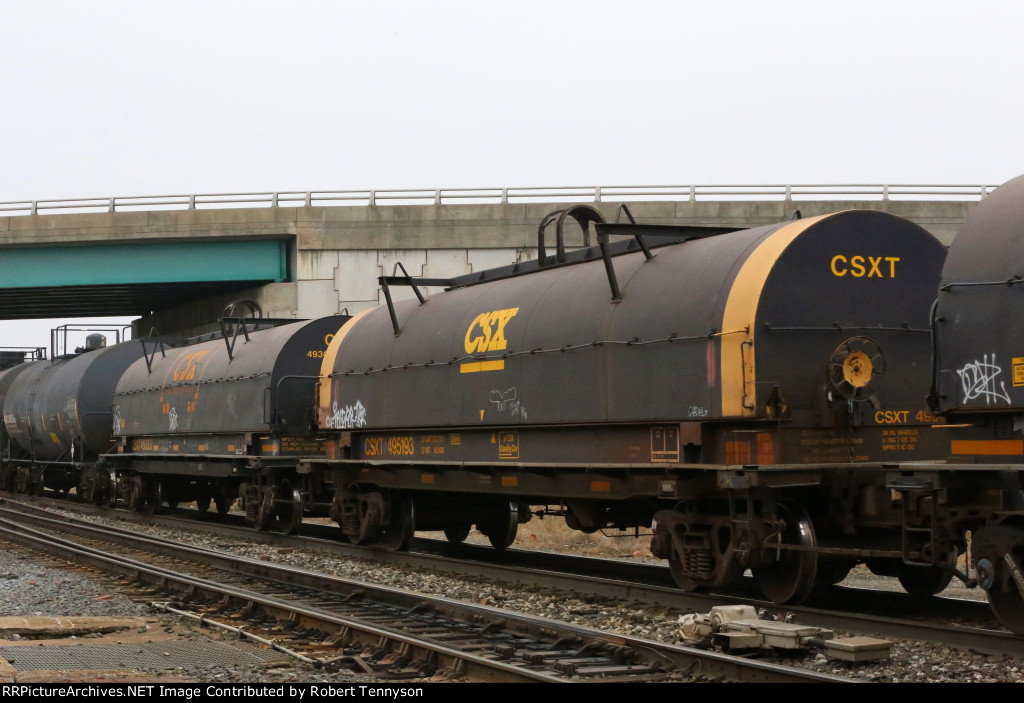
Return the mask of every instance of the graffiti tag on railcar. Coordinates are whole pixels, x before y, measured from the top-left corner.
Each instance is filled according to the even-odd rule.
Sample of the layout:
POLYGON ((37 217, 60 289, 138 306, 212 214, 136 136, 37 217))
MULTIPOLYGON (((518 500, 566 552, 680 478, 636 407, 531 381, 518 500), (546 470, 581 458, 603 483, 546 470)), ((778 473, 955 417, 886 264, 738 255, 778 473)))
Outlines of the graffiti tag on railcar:
POLYGON ((504 391, 498 390, 491 390, 489 393, 489 402, 496 406, 498 413, 510 412, 513 418, 521 416, 523 420, 527 419, 527 411, 518 398, 518 392, 516 387, 511 387, 504 391))
POLYGON ((1011 400, 1007 392, 1003 381, 999 381, 997 387, 997 377, 1001 375, 1003 370, 996 362, 996 356, 993 352, 991 356, 983 353, 982 359, 967 363, 961 368, 957 370, 961 383, 964 396, 963 402, 982 398, 987 406, 1002 401, 1010 405, 1011 400))
POLYGON ((354 404, 345 406, 339 408, 337 402, 332 403, 331 412, 324 419, 323 424, 326 429, 346 429, 365 426, 367 422, 366 415, 366 409, 358 399, 354 404))

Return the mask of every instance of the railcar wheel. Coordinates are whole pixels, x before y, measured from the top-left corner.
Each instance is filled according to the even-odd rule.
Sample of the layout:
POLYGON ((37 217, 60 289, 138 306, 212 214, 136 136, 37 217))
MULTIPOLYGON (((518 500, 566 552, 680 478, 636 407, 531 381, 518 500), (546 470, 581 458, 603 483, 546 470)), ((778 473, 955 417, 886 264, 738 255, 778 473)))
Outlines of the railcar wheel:
POLYGON ((287 535, 293 534, 301 524, 302 518, 302 503, 300 491, 292 487, 289 481, 283 481, 278 488, 276 502, 276 511, 278 519, 280 532, 287 535))
POLYGON ((353 544, 378 548, 391 551, 403 551, 408 549, 415 531, 415 506, 411 497, 396 491, 386 492, 366 491, 354 486, 351 491, 336 495, 332 515, 342 529, 343 536, 353 544))
POLYGON ((487 537, 493 548, 500 551, 504 550, 512 544, 516 538, 519 521, 519 509, 517 503, 509 503, 507 513, 483 526, 478 526, 487 537))
POLYGON ((224 495, 216 495, 213 500, 218 514, 222 515, 226 515, 229 511, 234 501, 234 500, 224 495))
POLYGON ((443 531, 447 540, 452 543, 462 543, 467 539, 471 529, 471 525, 467 523, 445 527, 443 531))
POLYGON ((260 500, 256 511, 254 528, 261 531, 268 530, 273 520, 274 494, 268 491, 261 490, 258 500, 260 500))
POLYGON ((916 597, 931 597, 946 589, 953 577, 953 572, 938 567, 909 565, 899 561, 896 570, 896 576, 904 590, 909 594, 916 597))
POLYGON ((1024 635, 1024 596, 1019 585, 1024 583, 1024 529, 1014 526, 999 526, 983 528, 974 533, 972 548, 977 547, 975 570, 979 586, 986 590, 990 607, 1001 625, 1016 635, 1024 635))
POLYGON ((143 485, 141 476, 134 476, 129 479, 128 495, 129 509, 137 512, 141 512, 143 508, 143 485))
POLYGON ((44 488, 44 478, 42 469, 33 469, 31 472, 29 490, 30 495, 38 497, 42 495, 44 488))
POLYGON ((208 512, 211 504, 211 497, 208 495, 202 495, 196 499, 196 503, 197 509, 200 513, 204 513, 208 512))
MULTIPOLYGON (((752 569, 755 580, 765 597, 773 602, 795 604, 801 603, 810 595, 816 582, 818 555, 812 551, 776 550, 771 544, 762 549, 759 562, 752 569)), ((797 504, 778 504, 778 516, 785 524, 781 532, 782 544, 816 547, 816 537, 813 525, 805 509, 797 504)))
POLYGON ((993 573, 994 587, 987 591, 989 605, 1000 624, 1015 635, 1024 635, 1024 601, 1011 576, 1009 567, 1002 562, 992 562, 986 558, 978 561, 978 570, 993 573))
POLYGON ((162 494, 162 485, 160 480, 156 478, 143 480, 143 499, 142 512, 151 515, 157 513, 163 501, 162 494))
POLYGON ((376 541, 374 541, 374 546, 393 551, 405 551, 409 548, 415 529, 415 513, 413 501, 410 497, 395 493, 390 499, 388 523, 376 541))
POLYGON ((501 552, 513 544, 517 535, 518 525, 513 523, 507 529, 495 531, 487 535, 488 540, 493 548, 501 552))
POLYGON ((106 483, 106 491, 104 501, 105 507, 112 509, 116 505, 118 498, 118 484, 116 478, 111 477, 106 483))

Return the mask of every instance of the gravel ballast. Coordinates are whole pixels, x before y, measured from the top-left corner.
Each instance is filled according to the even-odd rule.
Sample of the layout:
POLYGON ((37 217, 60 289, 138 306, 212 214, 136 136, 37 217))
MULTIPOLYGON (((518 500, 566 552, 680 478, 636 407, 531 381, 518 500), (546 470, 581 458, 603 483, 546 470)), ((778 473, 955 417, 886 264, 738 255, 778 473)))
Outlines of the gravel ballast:
MULTIPOLYGON (((681 643, 678 620, 681 613, 637 603, 622 603, 515 584, 497 583, 471 576, 454 576, 405 567, 400 568, 364 559, 330 556, 317 551, 277 547, 195 532, 131 523, 132 530, 252 558, 361 581, 508 610, 657 641, 681 643)), ((1023 682, 1022 662, 1012 657, 986 655, 923 642, 894 641, 889 661, 850 663, 832 660, 812 651, 790 659, 778 658, 773 661, 862 680, 881 682, 1023 682)), ((0 615, 73 615, 154 616, 154 611, 147 604, 137 603, 113 591, 112 586, 74 572, 33 564, 5 551, 0 551, 0 615)), ((352 681, 362 679, 349 672, 322 672, 296 664, 285 669, 183 670, 174 673, 209 682, 352 681)), ((195 626, 170 616, 161 616, 161 625, 198 637, 195 626)), ((90 517, 91 521, 125 527, 124 521, 90 517)))

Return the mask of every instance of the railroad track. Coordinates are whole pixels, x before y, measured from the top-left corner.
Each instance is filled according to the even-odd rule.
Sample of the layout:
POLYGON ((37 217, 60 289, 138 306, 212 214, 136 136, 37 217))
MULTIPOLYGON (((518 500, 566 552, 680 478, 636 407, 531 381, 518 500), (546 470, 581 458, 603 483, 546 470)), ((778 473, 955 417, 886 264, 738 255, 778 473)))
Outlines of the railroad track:
MULTIPOLYGON (((671 578, 665 566, 513 549, 500 553, 490 548, 426 540, 415 540, 416 552, 379 552, 331 539, 261 532, 231 522, 187 519, 167 515, 149 516, 127 511, 117 511, 116 518, 182 529, 199 530, 246 541, 254 541, 300 549, 310 549, 346 557, 367 558, 402 567, 428 569, 513 583, 520 583, 629 602, 637 602, 684 612, 707 612, 716 605, 749 604, 782 617, 791 613, 801 624, 858 634, 936 643, 991 654, 1024 657, 1024 639, 999 629, 986 602, 945 597, 919 599, 900 592, 886 592, 846 587, 826 588, 807 605, 782 607, 760 599, 753 587, 727 593, 684 593, 671 584, 671 578), (902 613, 899 619, 870 613, 902 613)), ((110 517, 110 512, 84 504, 70 504, 71 509, 110 517)), ((69 508, 67 501, 35 498, 33 502, 69 508)), ((336 535, 336 528, 318 529, 314 524, 306 533, 336 535)), ((31 509, 31 503, 20 503, 25 511, 31 509)))
POLYGON ((436 677, 471 681, 602 682, 702 681, 711 680, 772 682, 844 681, 848 679, 753 660, 609 633, 489 608, 321 574, 140 535, 127 530, 78 523, 62 517, 50 518, 0 507, 0 539, 43 551, 193 599, 240 606, 249 613, 260 612, 303 629, 320 631, 337 649, 319 662, 324 666, 358 662, 361 669, 392 678, 436 677))

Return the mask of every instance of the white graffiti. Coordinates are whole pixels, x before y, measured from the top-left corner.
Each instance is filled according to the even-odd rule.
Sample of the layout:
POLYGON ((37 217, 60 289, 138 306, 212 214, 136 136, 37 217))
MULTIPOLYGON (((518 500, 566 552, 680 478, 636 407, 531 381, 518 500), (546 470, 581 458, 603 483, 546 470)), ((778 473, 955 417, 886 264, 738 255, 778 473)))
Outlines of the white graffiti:
POLYGON ((489 394, 489 401, 497 407, 498 412, 503 412, 510 411, 513 418, 521 416, 522 420, 527 420, 527 413, 525 408, 520 402, 517 397, 517 389, 513 387, 503 391, 495 390, 491 390, 489 394))
POLYGON ((122 423, 120 407, 116 405, 113 410, 113 435, 119 435, 121 430, 122 423))
POLYGON ((688 417, 706 417, 710 415, 709 410, 701 406, 694 406, 689 406, 689 410, 688 417))
POLYGON ((1006 391, 1005 382, 999 380, 998 385, 996 379, 1002 372, 1002 368, 996 364, 996 357, 993 352, 990 359, 988 354, 983 355, 982 360, 971 362, 957 370, 964 394, 964 402, 983 397, 986 405, 994 404, 1001 400, 1010 405, 1011 399, 1006 391))
POLYGON ((178 428, 178 415, 175 407, 171 407, 168 415, 170 424, 169 429, 171 431, 176 431, 178 428))
POLYGON ((362 427, 366 425, 366 409, 358 399, 355 404, 339 408, 337 402, 332 403, 331 414, 326 417, 324 423, 325 428, 330 429, 345 429, 357 427, 362 427))

